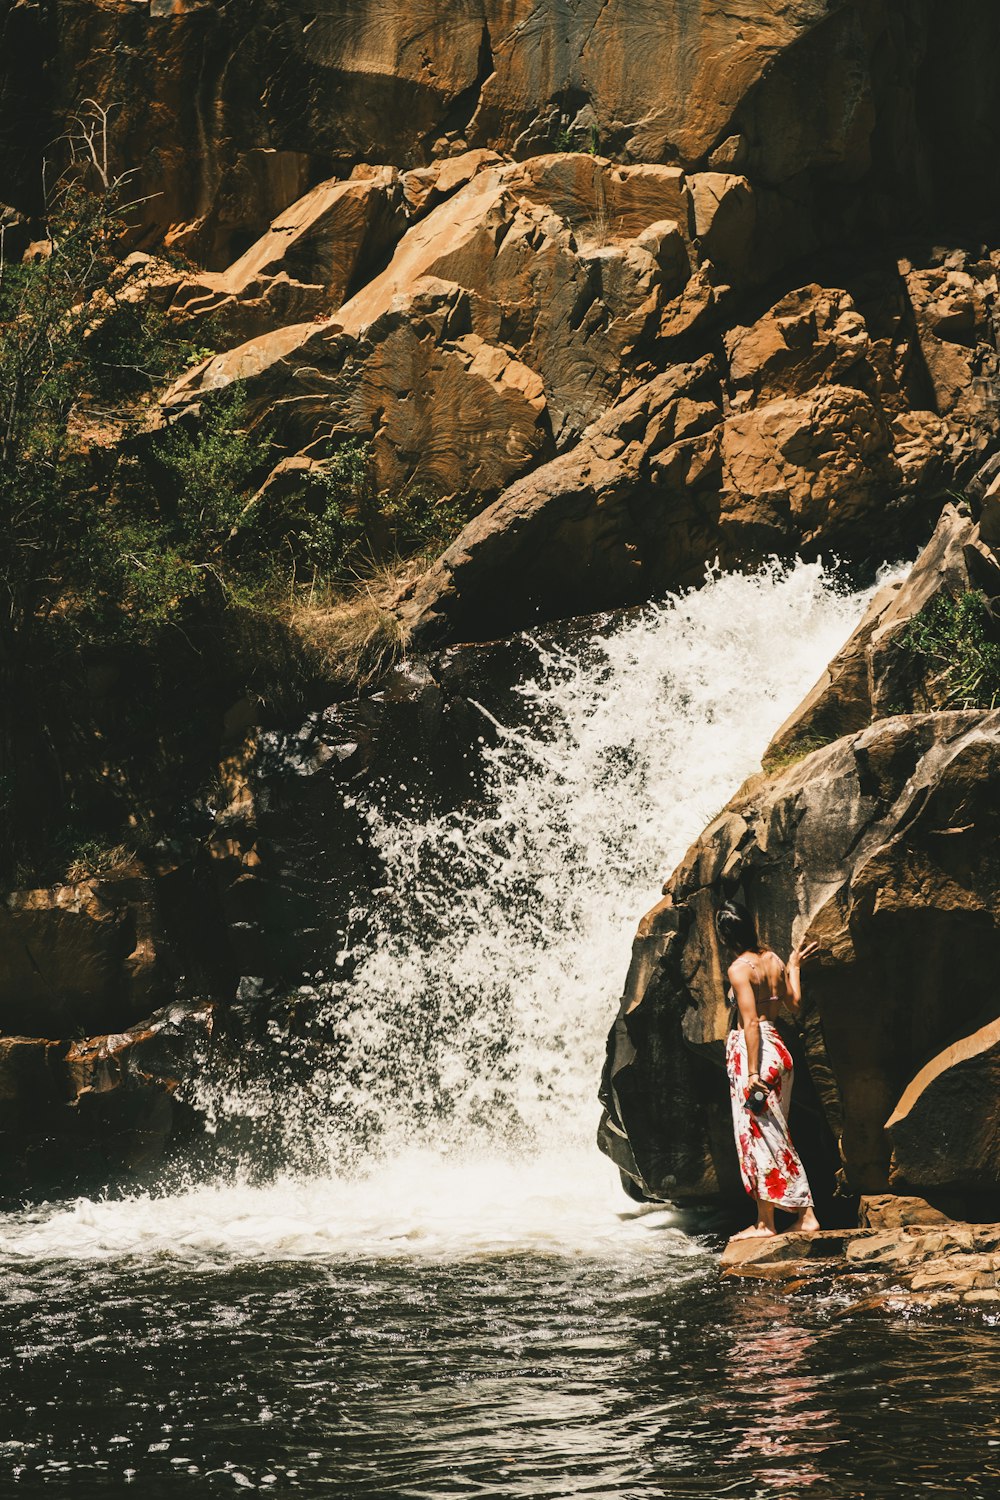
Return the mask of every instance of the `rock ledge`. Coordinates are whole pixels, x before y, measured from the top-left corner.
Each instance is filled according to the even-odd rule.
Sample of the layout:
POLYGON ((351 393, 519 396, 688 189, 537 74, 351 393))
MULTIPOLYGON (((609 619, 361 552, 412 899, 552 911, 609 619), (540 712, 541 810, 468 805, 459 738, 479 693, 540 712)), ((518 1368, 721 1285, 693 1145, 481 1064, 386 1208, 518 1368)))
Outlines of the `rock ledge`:
POLYGON ((940 1225, 906 1225, 888 1230, 869 1229, 824 1231, 812 1236, 785 1233, 772 1239, 730 1240, 721 1258, 721 1275, 782 1282, 787 1293, 824 1291, 847 1294, 851 1299, 841 1313, 914 1309, 931 1310, 960 1308, 984 1314, 1000 1314, 1000 1224, 976 1225, 956 1222, 940 1225))

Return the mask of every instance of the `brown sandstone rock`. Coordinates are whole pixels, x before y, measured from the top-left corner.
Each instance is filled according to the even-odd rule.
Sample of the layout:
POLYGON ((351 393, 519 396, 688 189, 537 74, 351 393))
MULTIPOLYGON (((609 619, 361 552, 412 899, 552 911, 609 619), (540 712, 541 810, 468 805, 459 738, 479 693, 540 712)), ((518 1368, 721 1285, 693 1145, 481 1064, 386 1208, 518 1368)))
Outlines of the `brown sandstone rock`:
POLYGON ((151 882, 137 869, 118 876, 36 891, 13 892, 0 909, 0 1026, 5 1032, 26 1035, 59 1035, 78 1030, 93 1031, 126 1024, 150 1011, 166 994, 168 984, 162 950, 162 934, 151 882))
POLYGON ((857 384, 873 393, 879 380, 871 364, 872 340, 864 319, 847 291, 825 289, 814 284, 796 289, 775 303, 761 318, 749 325, 737 325, 725 335, 730 385, 743 404, 764 402, 785 396, 804 396, 820 384, 846 385, 857 384))
POLYGON ((180 1082, 190 1079, 196 1054, 212 1036, 213 1006, 203 1005, 191 1009, 172 1005, 126 1031, 70 1042, 21 1037, 0 1037, 0 1195, 30 1190, 60 1191, 122 1180, 159 1158, 184 1119, 184 1111, 174 1096, 180 1082))
POLYGON ((991 409, 1000 385, 1000 362, 997 355, 994 315, 998 304, 997 268, 991 261, 969 262, 963 266, 914 269, 904 262, 900 268, 905 279, 939 415, 953 417, 969 422, 984 421, 991 426, 995 416, 991 409))
MULTIPOLYGON (((808 285, 781 299, 755 323, 732 329, 725 340, 730 367, 719 369, 719 388, 704 378, 684 409, 690 416, 664 445, 662 421, 643 434, 638 425, 683 373, 668 370, 597 418, 575 449, 523 479, 471 524, 403 601, 403 620, 420 636, 449 631, 468 636, 514 628, 537 611, 553 614, 615 606, 697 578, 702 565, 717 556, 727 566, 790 549, 838 546, 847 554, 882 546, 886 525, 901 523, 924 485, 932 488, 950 461, 933 413, 899 412, 900 386, 884 363, 881 349, 848 294, 808 285), (619 429, 634 437, 628 445, 612 438, 619 429), (547 567, 549 585, 533 580, 547 567)), ((870 619, 838 670, 839 694, 856 697, 861 688, 857 655, 876 627, 870 619)), ((654 224, 634 241, 624 260, 635 268, 659 227, 654 224)), ((654 279, 632 285, 633 325, 642 312, 636 298, 654 279)), ((603 305, 615 306, 605 259, 603 305)), ((526 358, 539 361, 538 340, 520 347, 526 358)), ((840 729, 860 728, 870 716, 864 711, 840 729)), ((679 301, 692 295, 693 275, 679 301)))
MULTIPOLYGON (((261 413, 278 408, 287 443, 306 446, 331 431, 374 439, 380 473, 390 488, 403 475, 453 491, 490 492, 468 468, 446 469, 433 458, 436 445, 461 454, 471 440, 480 453, 492 446, 494 468, 510 478, 524 465, 523 444, 509 439, 510 419, 484 410, 475 431, 456 430, 451 390, 438 387, 435 347, 467 334, 535 372, 545 397, 546 418, 557 446, 567 445, 618 394, 639 345, 678 304, 690 273, 685 238, 674 218, 687 215, 683 174, 673 168, 619 168, 587 155, 559 155, 485 168, 418 222, 403 238, 387 267, 340 307, 335 321, 318 330, 307 323, 253 341, 185 376, 166 397, 166 410, 177 415, 201 395, 241 378, 261 413), (450 315, 428 321, 428 290, 452 288, 450 315), (335 382, 343 369, 343 395, 335 382)), ((485 399, 470 383, 469 404, 474 407, 485 399)))
MULTIPOLYGON (((223 257, 237 228, 255 233, 299 194, 320 163, 388 162, 409 167, 451 150, 460 133, 470 146, 523 155, 551 146, 564 127, 564 100, 588 100, 590 126, 580 129, 579 145, 608 142, 634 160, 699 160, 725 133, 730 114, 778 54, 826 16, 833 0, 800 0, 793 10, 736 17, 706 0, 691 13, 666 13, 651 0, 609 6, 590 0, 568 13, 553 4, 501 6, 492 0, 461 9, 433 0, 391 10, 366 0, 345 11, 305 17, 269 3, 239 20, 211 4, 139 11, 119 0, 96 13, 62 2, 50 38, 16 38, 22 69, 34 50, 53 49, 57 113, 88 97, 125 101, 114 121, 114 145, 124 160, 142 164, 140 194, 157 194, 145 210, 155 225, 186 224, 185 244, 223 257)), ((17 160, 10 138, 13 119, 0 118, 0 144, 17 160)), ((19 88, 7 95, 26 117, 19 88)))
POLYGON ((859 1205, 859 1226, 874 1229, 895 1229, 907 1226, 942 1225, 949 1221, 949 1215, 920 1197, 891 1194, 862 1195, 859 1205))
POLYGON ((783 1282, 783 1291, 790 1293, 800 1277, 804 1289, 853 1294, 865 1288, 865 1295, 851 1302, 839 1315, 848 1316, 861 1312, 931 1311, 965 1306, 972 1310, 990 1311, 1000 1300, 998 1284, 1000 1225, 979 1227, 953 1226, 929 1233, 907 1226, 888 1233, 862 1230, 803 1236, 788 1233, 773 1239, 730 1240, 721 1258, 722 1276, 783 1282))
POLYGON ((746 539, 752 552, 765 552, 791 530, 807 547, 822 538, 831 543, 863 524, 873 525, 874 517, 901 487, 898 471, 892 460, 892 435, 883 413, 862 391, 830 384, 801 400, 779 400, 726 420, 722 435, 723 484, 721 524, 724 535, 733 529, 746 539))
POLYGON ((794 5, 725 7, 711 0, 666 10, 652 0, 584 0, 574 7, 481 0, 457 10, 442 0, 416 0, 406 8, 361 0, 342 12, 292 13, 268 0, 244 15, 207 3, 136 8, 130 0, 112 0, 100 8, 60 0, 45 20, 25 4, 3 22, 0 173, 24 191, 39 157, 75 105, 89 97, 124 101, 113 122, 116 155, 140 166, 150 233, 182 224, 186 243, 224 265, 237 236, 256 237, 270 219, 315 181, 365 160, 417 169, 469 146, 524 157, 565 140, 631 161, 678 162, 692 170, 744 174, 767 189, 785 234, 771 234, 766 248, 781 257, 849 227, 895 226, 903 200, 923 208, 937 197, 990 196, 996 87, 990 62, 996 51, 996 19, 988 4, 968 8, 958 26, 944 0, 916 0, 905 15, 844 0, 798 0, 794 5), (949 152, 940 152, 936 121, 949 120, 949 152))
POLYGON ((776 770, 789 761, 847 734, 863 729, 872 720, 872 709, 868 649, 873 636, 893 606, 903 583, 896 581, 886 585, 875 594, 864 616, 847 641, 806 696, 776 732, 762 758, 764 770, 776 770))
POLYGON ((712 427, 716 413, 712 365, 707 360, 670 371, 640 388, 597 421, 576 447, 511 487, 496 504, 475 519, 425 575, 403 593, 398 610, 407 629, 427 639, 446 631, 501 633, 542 606, 547 614, 583 612, 597 586, 606 603, 626 603, 700 567, 703 536, 688 490, 718 464, 712 427))
POLYGON ((996 1117, 1000 1094, 1000 1020, 995 1020, 948 1046, 921 1069, 906 1088, 885 1126, 892 1143, 891 1181, 925 1188, 995 1192, 1000 1186, 1000 1120, 996 1117))
POLYGON ((65 1096, 61 1062, 65 1044, 37 1037, 0 1036, 0 1132, 9 1132, 33 1128, 55 1106, 61 1103, 65 1096))
POLYGON ((358 437, 370 443, 379 486, 395 494, 415 483, 442 495, 471 491, 489 499, 546 446, 545 401, 540 378, 506 351, 471 332, 467 297, 455 284, 426 280, 357 337, 336 323, 282 330, 212 360, 179 383, 168 396, 165 412, 174 419, 184 416, 200 399, 239 380, 244 382, 253 421, 263 422, 274 414, 277 438, 293 452, 358 437))
POLYGON ((933 535, 905 579, 886 586, 876 594, 859 625, 800 705, 776 732, 762 760, 766 768, 777 768, 789 758, 861 728, 874 719, 912 710, 923 711, 946 706, 928 663, 903 647, 907 625, 941 593, 957 596, 970 589, 984 588, 989 595, 1000 591, 1000 569, 992 552, 980 539, 980 530, 969 515, 950 504, 945 506, 933 535))
POLYGON ((750 1263, 761 1266, 785 1262, 801 1262, 807 1260, 840 1260, 854 1242, 864 1244, 864 1231, 852 1230, 833 1230, 809 1235, 786 1233, 770 1238, 730 1239, 722 1255, 721 1262, 723 1269, 740 1266, 750 1263))
POLYGON ((185 275, 153 263, 137 293, 162 309, 173 322, 190 333, 207 324, 215 344, 233 345, 277 328, 323 317, 338 308, 360 281, 367 279, 369 266, 386 258, 406 228, 399 177, 391 168, 347 180, 323 182, 278 215, 265 234, 224 271, 185 275))
POLYGON ((406 206, 412 216, 417 217, 426 213, 488 167, 500 165, 502 160, 495 151, 478 149, 401 174, 401 182, 406 206))

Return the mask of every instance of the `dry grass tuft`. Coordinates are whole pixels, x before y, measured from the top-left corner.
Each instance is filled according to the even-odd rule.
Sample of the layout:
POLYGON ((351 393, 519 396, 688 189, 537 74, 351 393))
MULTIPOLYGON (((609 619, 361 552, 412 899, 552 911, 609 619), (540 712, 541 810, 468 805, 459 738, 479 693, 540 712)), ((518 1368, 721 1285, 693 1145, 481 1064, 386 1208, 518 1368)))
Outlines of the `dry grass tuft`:
POLYGON ((95 841, 88 841, 77 848, 70 857, 63 874, 63 882, 70 885, 79 884, 92 879, 107 878, 119 873, 131 864, 135 857, 135 850, 124 843, 106 847, 95 841))
POLYGON ((355 588, 318 597, 312 594, 291 604, 288 609, 287 624, 301 644, 314 670, 331 680, 364 688, 381 676, 403 656, 407 642, 407 633, 393 606, 393 601, 408 573, 420 570, 411 565, 387 567, 355 588))

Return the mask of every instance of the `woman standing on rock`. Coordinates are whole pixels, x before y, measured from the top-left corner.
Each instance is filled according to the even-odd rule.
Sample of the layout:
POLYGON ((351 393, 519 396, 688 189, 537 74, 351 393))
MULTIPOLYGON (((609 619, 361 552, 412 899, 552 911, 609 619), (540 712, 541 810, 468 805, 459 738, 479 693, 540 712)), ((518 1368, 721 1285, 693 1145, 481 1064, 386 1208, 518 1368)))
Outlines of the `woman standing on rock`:
POLYGON ((743 1183, 757 1204, 757 1222, 734 1238, 766 1237, 775 1235, 774 1208, 794 1213, 793 1232, 810 1233, 819 1229, 807 1176, 789 1135, 788 1118, 793 1080, 793 1061, 774 1023, 783 1001, 796 1011, 801 1003, 800 967, 818 951, 815 943, 794 948, 786 967, 774 952, 760 943, 754 921, 746 907, 729 901, 716 913, 716 926, 720 939, 735 957, 727 970, 736 1014, 727 1039, 726 1056, 736 1141, 743 1183))

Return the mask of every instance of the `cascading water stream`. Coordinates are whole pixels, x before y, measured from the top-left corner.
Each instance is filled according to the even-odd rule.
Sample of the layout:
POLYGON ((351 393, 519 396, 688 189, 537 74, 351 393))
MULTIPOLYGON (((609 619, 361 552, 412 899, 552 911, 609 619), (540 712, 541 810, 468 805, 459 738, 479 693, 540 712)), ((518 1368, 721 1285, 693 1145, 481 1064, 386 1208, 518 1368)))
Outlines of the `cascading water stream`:
MULTIPOLYGON (((173 1193, 24 1214, 3 1230, 0 1251, 15 1255, 105 1256, 161 1250, 194 1258, 312 1256, 333 1253, 448 1255, 515 1245, 580 1250, 656 1239, 615 1213, 627 1208, 612 1170, 595 1151, 596 1092, 605 1038, 624 978, 634 927, 679 856, 758 762, 771 734, 834 654, 863 611, 869 593, 846 590, 820 563, 797 563, 747 575, 712 575, 701 589, 643 610, 564 649, 539 646, 537 673, 520 688, 524 717, 484 748, 486 795, 476 807, 432 816, 390 814, 373 802, 365 811, 387 875, 362 940, 338 959, 350 979, 313 975, 303 989, 332 1063, 293 1085, 278 1073, 255 1087, 204 1086, 202 1101, 217 1116, 232 1110, 281 1124, 290 1170, 276 1182, 197 1185, 173 1193)), ((278 1035, 275 1061, 295 1045, 278 1035)))

